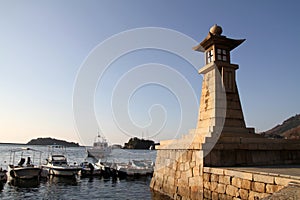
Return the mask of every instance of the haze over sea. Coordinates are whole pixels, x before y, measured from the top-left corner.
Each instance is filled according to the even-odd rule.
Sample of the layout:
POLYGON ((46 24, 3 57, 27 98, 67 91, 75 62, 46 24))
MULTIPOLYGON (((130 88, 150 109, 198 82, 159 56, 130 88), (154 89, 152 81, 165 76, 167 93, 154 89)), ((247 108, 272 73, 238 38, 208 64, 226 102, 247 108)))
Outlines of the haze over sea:
MULTIPOLYGON (((151 193, 149 185, 151 177, 132 178, 112 180, 113 179, 105 179, 97 177, 91 178, 85 178, 69 179, 56 177, 48 180, 41 180, 40 183, 32 182, 27 182, 23 184, 14 185, 8 182, 1 187, 0 188, 0 199, 81 199, 160 199, 160 197, 151 193)), ((136 159, 140 160, 145 159, 150 159, 154 161, 156 156, 156 152, 147 150, 130 150, 114 149, 111 154, 107 159, 107 161, 123 162, 127 162, 131 159, 136 159)), ((31 147, 43 151, 42 158, 42 164, 47 157, 47 146, 8 145, 6 144, 0 144, 0 166, 4 169, 6 169, 10 159, 10 149, 21 147, 31 147)), ((74 162, 79 163, 85 160, 85 159, 90 162, 95 162, 95 160, 86 157, 87 155, 84 147, 74 147, 72 148, 67 148, 67 154, 69 162, 73 164, 74 162)), ((19 158, 15 157, 17 161, 19 158)))

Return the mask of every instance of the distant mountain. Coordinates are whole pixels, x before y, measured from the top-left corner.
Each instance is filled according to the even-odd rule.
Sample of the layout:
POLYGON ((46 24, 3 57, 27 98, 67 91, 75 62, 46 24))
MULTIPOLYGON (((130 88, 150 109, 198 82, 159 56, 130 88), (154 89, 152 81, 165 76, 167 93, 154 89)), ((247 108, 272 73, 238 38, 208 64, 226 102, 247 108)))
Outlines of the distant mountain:
POLYGON ((278 125, 271 129, 265 132, 261 133, 263 135, 266 137, 271 138, 277 138, 296 139, 300 139, 300 114, 298 114, 284 121, 282 124, 278 125))
POLYGON ((154 141, 150 140, 148 140, 140 139, 136 137, 132 138, 130 138, 130 140, 126 143, 124 145, 124 149, 150 149, 151 145, 153 148, 155 144, 154 141))
POLYGON ((68 147, 79 147, 79 144, 78 143, 63 141, 65 140, 60 140, 48 137, 49 138, 41 138, 33 139, 26 144, 29 145, 62 145, 68 147))

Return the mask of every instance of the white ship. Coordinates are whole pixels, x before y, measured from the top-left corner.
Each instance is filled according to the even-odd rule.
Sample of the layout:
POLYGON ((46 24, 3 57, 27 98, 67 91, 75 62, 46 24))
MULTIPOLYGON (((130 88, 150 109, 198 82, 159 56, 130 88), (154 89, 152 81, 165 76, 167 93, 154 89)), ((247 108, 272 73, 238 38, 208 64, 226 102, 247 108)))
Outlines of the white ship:
POLYGON ((92 147, 88 148, 87 147, 87 152, 89 157, 93 157, 97 159, 102 158, 108 156, 111 152, 111 148, 108 144, 107 140, 102 136, 98 133, 96 138, 94 142, 92 147))

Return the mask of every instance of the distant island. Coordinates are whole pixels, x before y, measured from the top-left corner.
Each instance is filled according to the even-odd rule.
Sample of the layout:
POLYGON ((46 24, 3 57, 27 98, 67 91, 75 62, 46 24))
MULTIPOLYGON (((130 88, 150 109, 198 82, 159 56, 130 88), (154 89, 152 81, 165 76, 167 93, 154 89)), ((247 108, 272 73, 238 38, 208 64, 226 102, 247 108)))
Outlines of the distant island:
POLYGON ((271 129, 267 131, 260 133, 262 135, 269 138, 273 138, 292 139, 300 139, 300 114, 294 115, 296 116, 291 117, 283 122, 282 124, 278 125, 271 129))
POLYGON ((28 145, 62 145, 68 147, 77 147, 81 146, 77 143, 64 141, 65 140, 60 140, 48 137, 49 138, 39 138, 30 140, 27 144, 28 145))
POLYGON ((155 142, 151 140, 148 140, 140 139, 136 137, 132 138, 130 138, 128 142, 124 144, 124 149, 150 149, 150 147, 154 148, 155 144, 155 142))

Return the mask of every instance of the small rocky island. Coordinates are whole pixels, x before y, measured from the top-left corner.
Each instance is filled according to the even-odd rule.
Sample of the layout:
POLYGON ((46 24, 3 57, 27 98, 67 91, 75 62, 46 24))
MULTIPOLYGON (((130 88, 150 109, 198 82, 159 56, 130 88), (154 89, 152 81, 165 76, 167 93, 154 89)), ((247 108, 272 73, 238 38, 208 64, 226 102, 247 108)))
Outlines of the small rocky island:
POLYGON ((150 149, 150 147, 154 148, 155 144, 155 142, 151 140, 148 140, 140 139, 136 137, 132 138, 130 138, 130 140, 126 143, 125 143, 123 148, 126 149, 148 149, 146 150, 150 149))
POLYGON ((77 143, 64 141, 65 140, 60 140, 48 137, 49 138, 39 138, 30 140, 27 144, 28 145, 62 145, 68 147, 77 147, 81 146, 77 143))

